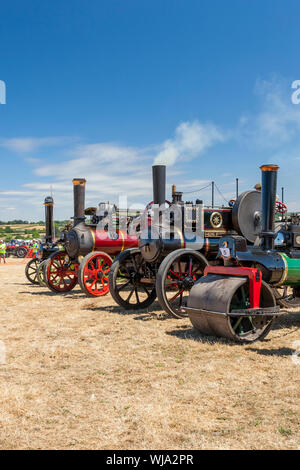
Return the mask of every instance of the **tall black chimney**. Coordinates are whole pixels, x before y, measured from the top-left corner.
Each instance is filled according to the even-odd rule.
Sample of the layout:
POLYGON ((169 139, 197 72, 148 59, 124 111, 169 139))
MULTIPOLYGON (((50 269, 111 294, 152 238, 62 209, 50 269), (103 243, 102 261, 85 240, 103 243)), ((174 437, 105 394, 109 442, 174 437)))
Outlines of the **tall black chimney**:
POLYGON ((45 215, 46 235, 46 243, 50 243, 53 241, 54 233, 53 228, 54 230, 53 223, 53 209, 54 203, 53 198, 49 196, 45 198, 44 204, 45 208, 45 215))
POLYGON ((154 165, 153 167, 152 165, 153 187, 153 198, 154 204, 158 204, 159 206, 164 205, 166 197, 166 166, 164 165, 154 165))
POLYGON ((84 179, 77 178, 73 180, 74 204, 74 226, 78 225, 79 223, 84 222, 85 218, 85 213, 84 215, 85 207, 85 188, 86 180, 84 179))
POLYGON ((262 230, 261 234, 262 242, 262 248, 266 250, 271 250, 274 248, 275 228, 275 214, 276 194, 277 176, 277 172, 280 166, 269 164, 271 165, 264 165, 260 167, 262 174, 262 187, 261 192, 262 206, 262 230))

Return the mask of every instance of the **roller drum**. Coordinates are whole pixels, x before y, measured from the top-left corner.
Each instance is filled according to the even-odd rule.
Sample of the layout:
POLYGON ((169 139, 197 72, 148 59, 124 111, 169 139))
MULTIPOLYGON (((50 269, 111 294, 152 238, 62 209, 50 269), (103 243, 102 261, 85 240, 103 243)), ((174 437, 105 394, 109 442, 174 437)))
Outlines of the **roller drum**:
MULTIPOLYGON (((252 342, 258 339, 262 339, 270 330, 273 320, 273 316, 256 316, 239 318, 230 315, 238 298, 242 288, 247 289, 247 279, 243 277, 229 276, 224 277, 223 275, 211 274, 201 278, 192 288, 187 303, 187 311, 193 326, 205 335, 227 338, 234 341, 241 342, 252 342)), ((262 282, 260 302, 261 308, 275 307, 276 302, 272 291, 266 283, 262 282)))

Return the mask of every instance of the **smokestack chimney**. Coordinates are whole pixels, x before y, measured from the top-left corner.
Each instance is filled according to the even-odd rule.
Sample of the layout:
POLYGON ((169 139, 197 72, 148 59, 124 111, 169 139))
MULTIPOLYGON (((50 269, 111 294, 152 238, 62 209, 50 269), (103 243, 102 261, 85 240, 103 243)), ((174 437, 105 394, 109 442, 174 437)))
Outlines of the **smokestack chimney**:
POLYGON ((44 204, 45 208, 45 215, 46 235, 46 243, 51 243, 53 239, 54 235, 53 230, 53 209, 54 203, 53 198, 49 196, 45 198, 44 204))
POLYGON ((84 179, 77 178, 73 180, 74 204, 74 226, 78 225, 79 223, 84 222, 85 218, 85 213, 84 215, 85 207, 85 188, 86 180, 84 179))
POLYGON ((164 205, 166 197, 166 166, 164 165, 154 165, 153 167, 152 165, 153 187, 153 198, 154 204, 158 204, 159 206, 164 205))
POLYGON ((260 167, 262 174, 262 187, 261 191, 262 209, 262 230, 261 234, 262 242, 262 248, 266 250, 271 250, 274 248, 275 228, 275 212, 276 196, 277 176, 277 172, 280 166, 269 164, 271 165, 264 165, 260 167))

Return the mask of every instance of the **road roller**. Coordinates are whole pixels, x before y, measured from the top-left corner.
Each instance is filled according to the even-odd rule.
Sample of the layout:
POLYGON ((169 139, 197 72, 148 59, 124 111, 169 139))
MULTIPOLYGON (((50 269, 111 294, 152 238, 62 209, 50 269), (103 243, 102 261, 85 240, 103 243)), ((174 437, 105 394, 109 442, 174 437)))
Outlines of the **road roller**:
POLYGON ((115 301, 127 310, 136 310, 149 307, 157 297, 163 309, 170 315, 176 318, 180 318, 187 315, 184 309, 188 295, 195 282, 203 276, 204 270, 208 265, 218 264, 216 257, 218 253, 220 238, 228 235, 242 235, 250 246, 254 244, 261 230, 261 191, 253 190, 245 191, 233 199, 225 206, 203 206, 202 200, 190 201, 182 201, 183 193, 178 191, 176 187, 172 187, 172 202, 165 204, 166 170, 165 165, 154 165, 152 169, 153 187, 153 202, 159 210, 160 217, 156 217, 150 226, 143 227, 139 235, 139 247, 125 251, 117 257, 111 268, 109 278, 110 291, 115 301))
POLYGON ((204 270, 204 275, 191 288, 185 309, 194 327, 204 334, 227 338, 233 341, 247 343, 262 339, 268 334, 276 317, 286 312, 279 307, 298 307, 300 300, 300 224, 286 219, 276 223, 275 219, 276 207, 276 190, 278 166, 269 164, 261 166, 262 181, 261 186, 261 229, 258 237, 254 244, 250 247, 245 238, 239 235, 235 236, 225 236, 220 239, 217 258, 218 264, 213 266, 207 266, 204 270))
POLYGON ((54 241, 54 234, 53 213, 54 201, 52 197, 49 196, 44 199, 45 215, 45 223, 46 233, 45 238, 39 250, 38 254, 38 258, 34 258, 30 260, 27 264, 25 268, 25 273, 27 278, 32 284, 45 286, 43 275, 43 267, 44 263, 48 258, 50 256, 58 251, 57 245, 54 241))
POLYGON ((107 213, 97 216, 97 208, 85 209, 85 196, 86 180, 82 178, 74 178, 73 183, 74 209, 73 225, 69 223, 60 235, 59 245, 64 248, 53 254, 44 265, 43 270, 45 282, 49 289, 55 293, 65 293, 71 291, 78 283, 85 294, 92 297, 104 296, 109 290, 108 281, 108 272, 115 256, 126 249, 138 246, 137 235, 128 233, 127 229, 122 230, 118 229, 111 230, 102 223, 107 213), (86 223, 86 215, 91 215, 91 224, 86 223))

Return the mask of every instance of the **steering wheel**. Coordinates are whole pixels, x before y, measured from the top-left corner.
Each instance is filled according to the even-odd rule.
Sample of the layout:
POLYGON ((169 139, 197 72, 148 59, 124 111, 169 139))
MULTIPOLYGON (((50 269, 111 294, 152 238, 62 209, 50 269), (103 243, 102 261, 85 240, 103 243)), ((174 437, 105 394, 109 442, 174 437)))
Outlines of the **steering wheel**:
POLYGON ((286 213, 287 211, 287 207, 283 202, 277 201, 276 202, 276 212, 282 214, 286 213))

